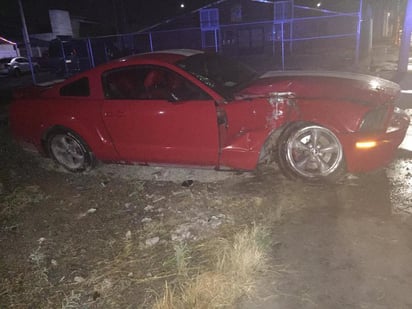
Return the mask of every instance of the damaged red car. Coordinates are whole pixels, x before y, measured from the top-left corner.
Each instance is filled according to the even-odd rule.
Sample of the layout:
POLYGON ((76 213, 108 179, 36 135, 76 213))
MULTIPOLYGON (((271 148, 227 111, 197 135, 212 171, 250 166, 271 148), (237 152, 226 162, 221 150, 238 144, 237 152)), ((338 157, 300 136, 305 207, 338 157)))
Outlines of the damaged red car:
POLYGON ((13 136, 22 146, 34 149, 52 158, 69 171, 80 172, 92 168, 96 161, 152 165, 202 166, 217 169, 253 170, 259 165, 276 161, 286 175, 311 181, 338 179, 347 172, 353 173, 370 171, 381 167, 390 162, 404 137, 409 123, 408 115, 394 106, 401 90, 397 84, 380 78, 350 73, 288 72, 270 72, 260 75, 242 64, 212 53, 192 50, 170 50, 132 56, 112 61, 72 77, 62 82, 47 86, 35 86, 17 91, 10 109, 10 123, 13 136))

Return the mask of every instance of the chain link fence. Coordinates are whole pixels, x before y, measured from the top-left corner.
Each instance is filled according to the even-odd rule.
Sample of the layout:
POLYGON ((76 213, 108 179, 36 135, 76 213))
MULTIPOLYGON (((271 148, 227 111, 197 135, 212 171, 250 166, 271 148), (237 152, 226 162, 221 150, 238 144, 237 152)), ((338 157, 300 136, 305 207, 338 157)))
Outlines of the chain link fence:
POLYGON ((353 60, 357 57, 359 38, 358 34, 360 17, 358 13, 351 14, 336 14, 330 15, 288 19, 279 21, 271 21, 222 25, 214 31, 203 31, 199 28, 189 28, 114 35, 109 36, 67 40, 56 40, 60 46, 55 47, 57 56, 55 62, 52 66, 55 71, 70 76, 73 72, 82 71, 114 59, 134 54, 169 49, 199 49, 217 51, 233 57, 246 55, 257 56, 262 55, 269 56, 283 64, 283 69, 289 56, 294 54, 344 51, 353 55, 353 60))

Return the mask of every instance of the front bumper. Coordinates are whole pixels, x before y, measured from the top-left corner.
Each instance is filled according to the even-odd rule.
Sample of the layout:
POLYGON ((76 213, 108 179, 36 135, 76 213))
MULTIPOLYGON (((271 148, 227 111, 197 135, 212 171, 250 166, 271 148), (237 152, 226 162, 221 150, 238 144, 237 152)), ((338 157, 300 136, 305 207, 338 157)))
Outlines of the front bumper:
POLYGON ((371 171, 383 167, 390 163, 393 159, 397 149, 404 139, 406 132, 410 124, 410 119, 403 110, 397 109, 394 113, 390 122, 390 124, 386 132, 376 133, 368 133, 358 132, 345 134, 339 137, 345 153, 346 166, 349 173, 366 172, 371 171))

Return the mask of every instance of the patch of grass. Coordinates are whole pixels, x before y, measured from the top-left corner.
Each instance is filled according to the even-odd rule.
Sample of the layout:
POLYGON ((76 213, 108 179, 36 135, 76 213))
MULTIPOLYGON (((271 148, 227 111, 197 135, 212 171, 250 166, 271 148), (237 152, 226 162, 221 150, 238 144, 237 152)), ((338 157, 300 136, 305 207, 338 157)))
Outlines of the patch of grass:
POLYGON ((70 295, 65 296, 62 303, 61 309, 76 309, 81 307, 81 293, 75 292, 76 291, 71 291, 70 295))
POLYGON ((183 276, 187 276, 188 268, 188 260, 190 256, 190 251, 188 245, 184 243, 180 243, 176 245, 175 244, 174 249, 175 253, 176 265, 178 275, 183 276))
POLYGON ((118 255, 96 265, 96 271, 76 286, 76 290, 66 295, 62 302, 62 308, 75 308, 89 302, 84 299, 93 294, 98 295, 95 305, 105 307, 121 307, 127 304, 126 297, 139 290, 143 292, 145 306, 157 309, 175 309, 186 308, 190 309, 230 307, 242 296, 253 296, 257 274, 266 269, 266 252, 269 245, 268 234, 262 227, 253 226, 245 229, 231 237, 212 240, 191 246, 187 243, 181 243, 154 248, 143 248, 130 237, 126 237, 118 255), (163 258, 153 259, 154 254, 153 250, 162 251, 163 258), (155 291, 163 290, 160 295, 155 291), (166 259, 168 263, 160 263, 166 259), (167 259, 167 254, 172 257, 167 259))
POLYGON ((15 188, 12 192, 4 197, 2 201, 2 207, 0 210, 0 219, 4 220, 8 220, 13 217, 18 215, 22 210, 31 205, 40 203, 42 201, 48 198, 40 189, 37 185, 29 185, 31 186, 19 187, 15 188))
MULTIPOLYGON (((145 303, 153 303, 149 296, 144 299, 145 290, 149 289, 153 291, 158 288, 151 288, 154 286, 160 288, 164 280, 178 276, 177 267, 179 267, 182 274, 186 272, 185 267, 186 263, 184 261, 187 255, 187 249, 183 247, 174 249, 177 252, 173 259, 173 264, 164 265, 164 255, 170 255, 173 251, 173 247, 169 245, 159 245, 152 247, 148 247, 142 244, 138 239, 142 239, 142 235, 135 237, 136 235, 128 231, 124 239, 120 242, 116 242, 112 244, 113 250, 118 253, 114 256, 108 257, 96 264, 93 271, 80 282, 76 286, 76 290, 80 292, 80 309, 88 303, 94 303, 97 307, 108 308, 120 308, 127 307, 131 299, 139 298, 137 294, 141 295, 140 299, 145 303), (92 300, 90 295, 93 295, 92 300)), ((156 226, 156 230, 161 228, 160 223, 156 226)), ((66 296, 65 301, 71 300, 66 296)), ((77 291, 75 295, 79 294, 77 291)))
POLYGON ((252 296, 254 291, 256 274, 263 270, 267 267, 266 260, 266 253, 269 244, 267 231, 260 227, 253 226, 252 228, 248 228, 236 234, 231 242, 225 238, 212 243, 208 251, 212 255, 211 258, 215 260, 211 270, 199 273, 195 278, 182 282, 177 283, 181 292, 176 294, 166 282, 164 296, 158 299, 153 308, 158 309, 181 308, 217 308, 231 306, 242 296, 252 296))

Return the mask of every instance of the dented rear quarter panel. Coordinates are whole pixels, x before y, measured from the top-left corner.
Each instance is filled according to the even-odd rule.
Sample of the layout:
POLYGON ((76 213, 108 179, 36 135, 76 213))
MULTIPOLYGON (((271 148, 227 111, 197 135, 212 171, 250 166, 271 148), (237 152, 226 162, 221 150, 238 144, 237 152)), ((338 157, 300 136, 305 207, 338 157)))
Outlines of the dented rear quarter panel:
POLYGON ((67 128, 75 132, 83 138, 99 158, 104 159, 116 160, 118 156, 112 144, 111 139, 105 128, 100 115, 101 104, 101 100, 95 100, 91 98, 87 100, 80 100, 77 98, 70 98, 54 97, 49 94, 37 99, 24 98, 16 99, 11 106, 10 115, 10 124, 13 136, 17 141, 24 144, 29 143, 34 145, 38 151, 44 154, 46 151, 42 143, 53 128, 60 127, 67 128))

